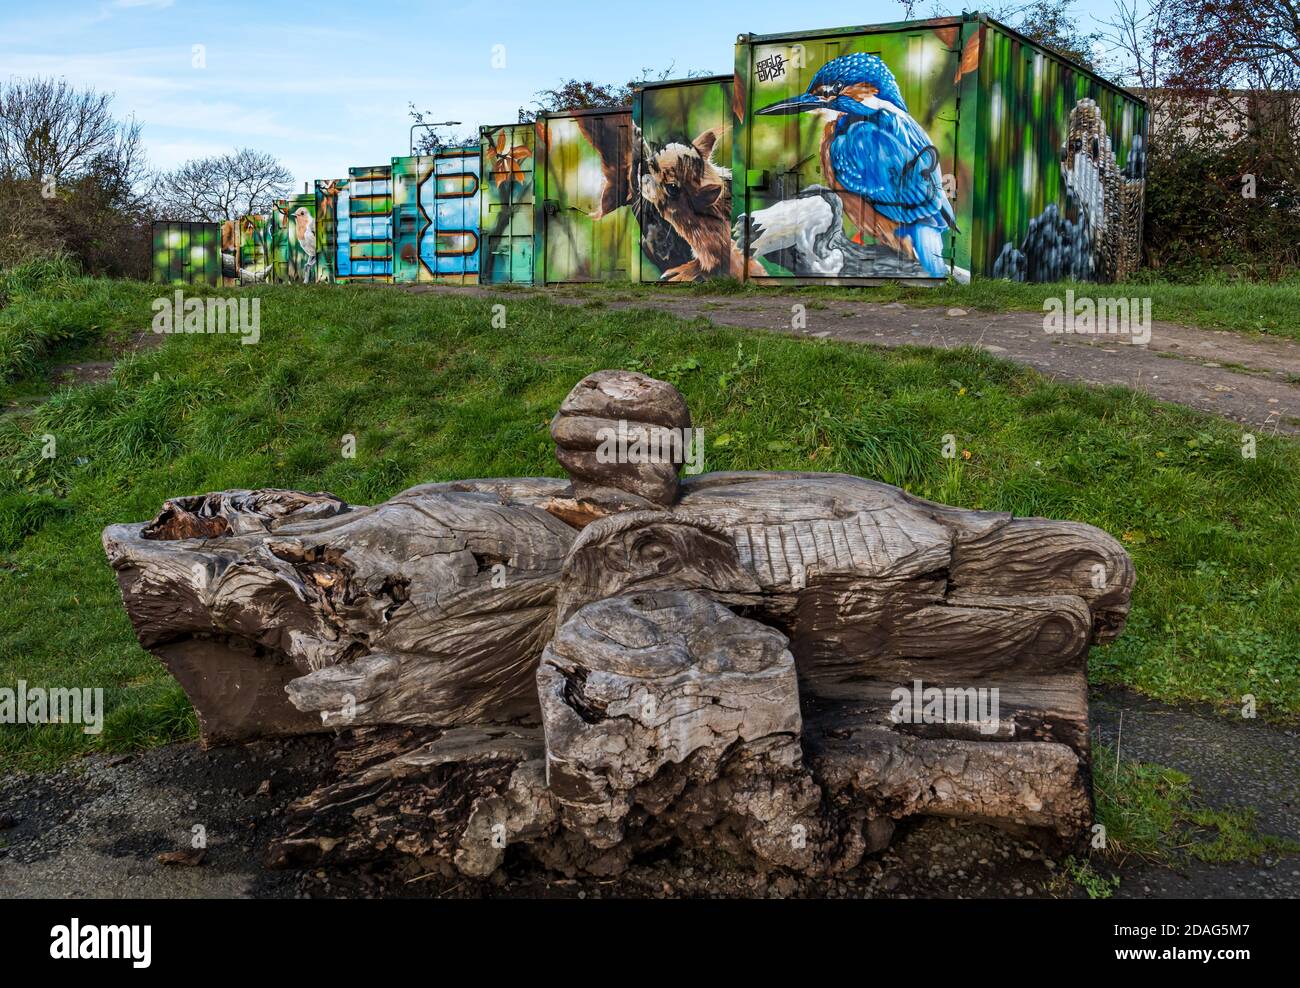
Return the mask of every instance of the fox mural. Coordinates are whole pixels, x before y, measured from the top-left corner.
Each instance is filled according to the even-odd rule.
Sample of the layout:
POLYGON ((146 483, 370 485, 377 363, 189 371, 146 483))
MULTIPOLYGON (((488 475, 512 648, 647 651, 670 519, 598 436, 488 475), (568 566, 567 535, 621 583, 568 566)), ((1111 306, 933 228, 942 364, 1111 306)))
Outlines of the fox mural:
MULTIPOLYGON (((640 273, 641 281, 696 281, 719 277, 744 277, 746 261, 731 239, 732 185, 732 120, 733 78, 727 75, 648 84, 636 93, 633 104, 634 136, 640 156, 632 165, 636 173, 641 246, 640 273)), ((761 267, 754 262, 752 271, 762 274, 761 267)))

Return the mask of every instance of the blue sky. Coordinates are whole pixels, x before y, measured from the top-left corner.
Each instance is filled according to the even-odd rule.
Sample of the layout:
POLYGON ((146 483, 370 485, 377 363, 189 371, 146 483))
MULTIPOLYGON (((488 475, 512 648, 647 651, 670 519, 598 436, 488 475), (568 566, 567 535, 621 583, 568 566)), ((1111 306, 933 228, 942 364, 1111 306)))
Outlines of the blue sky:
MULTIPOLYGON (((433 118, 463 120, 464 130, 513 120, 536 91, 570 77, 623 82, 647 68, 731 72, 732 44, 740 32, 765 33, 897 20, 900 6, 892 0, 824 0, 815 6, 758 0, 737 4, 696 0, 644 0, 640 3, 489 0, 319 0, 313 3, 175 0, 0 0, 0 75, 64 75, 72 82, 115 93, 116 113, 141 120, 151 165, 166 169, 188 158, 249 146, 276 154, 302 181, 344 175, 349 166, 385 163, 408 147, 408 102, 431 111, 433 118), (505 67, 492 67, 493 47, 504 45, 505 67), (202 45, 203 66, 195 67, 195 45, 202 45)), ((1082 15, 1109 15, 1114 0, 1076 0, 1082 15)))

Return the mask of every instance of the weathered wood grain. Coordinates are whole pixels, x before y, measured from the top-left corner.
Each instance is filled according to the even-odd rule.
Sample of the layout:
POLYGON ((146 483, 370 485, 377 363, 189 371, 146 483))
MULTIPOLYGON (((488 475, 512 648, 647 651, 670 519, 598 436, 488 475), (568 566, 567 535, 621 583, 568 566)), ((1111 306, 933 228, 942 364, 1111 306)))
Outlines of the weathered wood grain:
POLYGON ((1091 821, 1086 670, 1088 647, 1113 640, 1123 628, 1135 579, 1131 560, 1114 538, 1087 524, 950 508, 864 478, 819 473, 712 473, 677 481, 677 463, 589 463, 602 428, 688 428, 690 413, 672 386, 628 372, 599 372, 575 386, 551 426, 570 479, 502 478, 419 485, 373 507, 352 506, 326 493, 238 490, 170 499, 150 523, 109 526, 102 539, 141 644, 159 656, 193 699, 205 744, 317 730, 342 731, 337 777, 295 808, 276 856, 280 863, 405 854, 474 876, 491 873, 512 846, 559 870, 616 873, 636 853, 671 842, 706 845, 768 865, 833 873, 886 844, 896 820, 918 813, 982 820, 1068 845, 1091 821))

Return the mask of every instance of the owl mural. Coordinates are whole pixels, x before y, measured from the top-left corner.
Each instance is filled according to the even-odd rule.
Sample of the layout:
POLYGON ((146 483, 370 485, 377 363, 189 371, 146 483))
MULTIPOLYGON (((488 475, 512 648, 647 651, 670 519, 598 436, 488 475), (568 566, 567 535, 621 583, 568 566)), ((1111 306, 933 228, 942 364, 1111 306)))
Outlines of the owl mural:
POLYGON ((1135 135, 1127 166, 1120 168, 1097 102, 1083 98, 1071 109, 1066 136, 1060 148, 1060 167, 1068 203, 1074 206, 1075 218, 1069 218, 1053 203, 1031 222, 1020 248, 1006 242, 994 265, 993 275, 1017 281, 1050 281, 1061 280, 1116 281, 1129 277, 1138 269, 1145 171, 1145 157, 1141 135, 1135 135))

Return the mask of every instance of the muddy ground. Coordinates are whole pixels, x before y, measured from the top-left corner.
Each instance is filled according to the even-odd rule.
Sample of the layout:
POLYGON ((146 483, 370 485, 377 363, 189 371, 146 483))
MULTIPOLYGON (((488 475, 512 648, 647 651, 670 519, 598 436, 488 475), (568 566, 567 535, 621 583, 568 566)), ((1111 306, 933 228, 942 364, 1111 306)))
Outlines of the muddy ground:
MULTIPOLYGON (((669 848, 615 879, 566 879, 518 858, 486 882, 422 873, 414 864, 324 871, 272 871, 260 863, 289 802, 313 788, 329 769, 330 738, 313 737, 202 751, 196 744, 176 744, 127 757, 88 757, 52 774, 11 776, 0 781, 0 897, 581 897, 798 897, 843 898, 1081 896, 1082 892, 1061 878, 1062 865, 1033 846, 986 827, 933 819, 903 824, 890 850, 836 879, 820 880, 732 869, 705 853, 669 848), (158 856, 190 851, 192 827, 204 826, 208 848, 199 864, 165 864, 158 856)), ((1114 745, 1123 711, 1123 755, 1157 762, 1191 773, 1204 800, 1214 805, 1256 807, 1261 831, 1300 840, 1300 736, 1256 721, 1228 720, 1209 710, 1166 706, 1123 692, 1097 691, 1093 698, 1093 723, 1103 739, 1114 745)), ((1121 867, 1117 897, 1300 897, 1300 856, 1282 855, 1255 863, 1151 865, 1132 860, 1121 867)))

